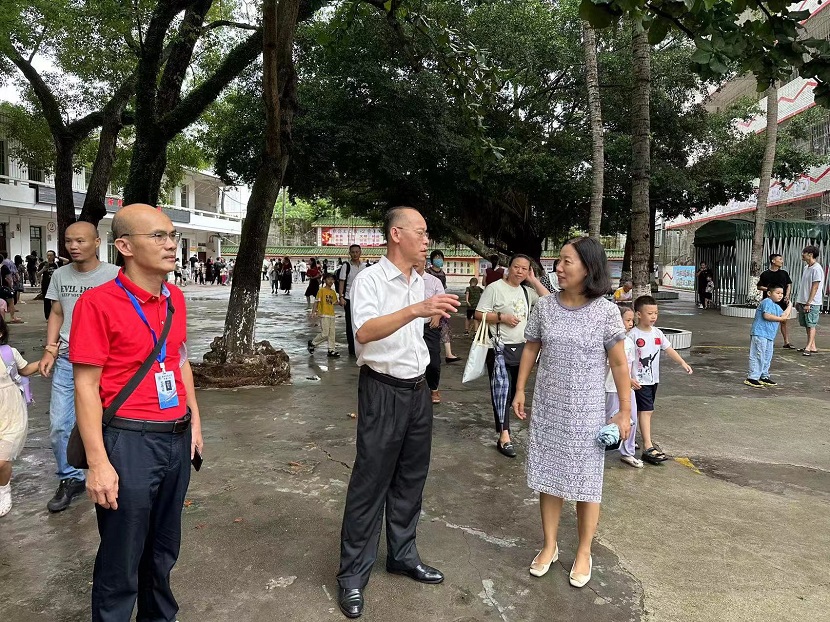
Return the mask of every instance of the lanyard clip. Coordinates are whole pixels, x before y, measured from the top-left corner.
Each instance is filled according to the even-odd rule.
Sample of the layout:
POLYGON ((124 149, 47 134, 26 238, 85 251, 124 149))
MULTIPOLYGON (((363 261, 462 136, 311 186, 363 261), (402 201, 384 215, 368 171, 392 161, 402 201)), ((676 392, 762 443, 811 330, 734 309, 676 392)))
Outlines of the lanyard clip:
POLYGON ((160 362, 160 368, 162 373, 166 373, 165 364, 164 362, 160 362))

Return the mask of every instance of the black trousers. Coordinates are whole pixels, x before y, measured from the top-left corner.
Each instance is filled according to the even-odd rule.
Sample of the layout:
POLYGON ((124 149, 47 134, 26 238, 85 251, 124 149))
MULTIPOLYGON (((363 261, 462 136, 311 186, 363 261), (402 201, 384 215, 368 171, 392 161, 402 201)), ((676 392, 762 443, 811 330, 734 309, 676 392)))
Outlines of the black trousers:
MULTIPOLYGON (((506 365, 510 385, 508 394, 507 411, 505 414, 503 425, 499 418, 499 414, 493 401, 491 396, 491 402, 494 414, 496 432, 500 433, 503 431, 510 431, 510 412, 512 403, 515 396, 519 366, 506 365)), ((494 371, 495 361, 495 355, 494 350, 490 348, 486 357, 486 364, 489 378, 492 379, 494 371)))
POLYGON ((44 297, 43 302, 44 315, 46 320, 48 320, 51 312, 52 304, 53 301, 44 297))
POLYGON ((431 328, 427 322, 424 326, 424 339, 431 357, 426 369, 426 380, 430 390, 437 391, 440 383, 441 363, 441 345, 440 341, 441 333, 441 327, 431 328))
POLYGON ((137 622, 174 622, 179 607, 170 588, 170 573, 178 558, 181 538, 181 514, 190 477, 190 430, 179 434, 126 431, 109 427, 104 430, 104 441, 108 456, 119 477, 118 510, 109 510, 96 506, 98 527, 101 540, 94 566, 92 594, 92 622, 129 622, 137 601, 137 622))
POLYGON ((416 529, 421 509, 423 490, 429 467, 432 427, 432 403, 427 385, 423 383, 416 389, 394 387, 371 377, 365 365, 361 370, 358 391, 357 454, 348 489, 341 533, 340 567, 337 578, 340 587, 348 589, 366 587, 377 555, 385 506, 386 514, 387 566, 402 569, 411 568, 421 563, 416 547, 416 529))
POLYGON ((346 299, 344 308, 345 312, 346 327, 346 331, 349 355, 352 356, 356 356, 355 341, 353 330, 350 300, 346 299))

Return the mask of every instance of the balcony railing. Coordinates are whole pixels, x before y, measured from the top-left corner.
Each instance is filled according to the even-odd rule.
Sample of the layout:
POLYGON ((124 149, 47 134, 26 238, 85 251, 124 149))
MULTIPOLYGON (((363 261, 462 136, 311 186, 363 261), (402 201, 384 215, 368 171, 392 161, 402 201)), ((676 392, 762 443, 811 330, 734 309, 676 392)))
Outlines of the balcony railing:
MULTIPOLYGON (((172 205, 162 204, 160 206, 173 222, 184 223, 193 223, 193 216, 198 217, 218 220, 242 225, 243 217, 192 208, 186 208, 172 205)), ((32 180, 17 178, 4 175, 0 175, 0 183, 14 186, 29 187, 36 190, 35 201, 48 205, 53 205, 55 200, 54 185, 32 180)), ((108 213, 114 213, 121 205, 121 197, 108 195, 106 205, 108 213)), ((76 209, 81 209, 85 193, 74 191, 75 205, 76 209)))

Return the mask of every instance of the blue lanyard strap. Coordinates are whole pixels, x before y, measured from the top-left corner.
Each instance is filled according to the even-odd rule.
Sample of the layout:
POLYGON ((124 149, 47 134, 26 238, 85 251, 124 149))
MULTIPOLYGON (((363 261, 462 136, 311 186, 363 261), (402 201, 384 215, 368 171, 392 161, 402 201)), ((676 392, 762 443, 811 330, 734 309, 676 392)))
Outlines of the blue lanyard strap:
MULTIPOLYGON (((151 327, 145 314, 142 309, 138 300, 131 292, 127 290, 121 281, 120 278, 116 277, 115 282, 126 293, 139 317, 148 328, 153 338, 154 348, 158 341, 156 333, 151 327)), ((156 359, 164 371, 164 365, 166 358, 166 339, 162 346, 156 359)))

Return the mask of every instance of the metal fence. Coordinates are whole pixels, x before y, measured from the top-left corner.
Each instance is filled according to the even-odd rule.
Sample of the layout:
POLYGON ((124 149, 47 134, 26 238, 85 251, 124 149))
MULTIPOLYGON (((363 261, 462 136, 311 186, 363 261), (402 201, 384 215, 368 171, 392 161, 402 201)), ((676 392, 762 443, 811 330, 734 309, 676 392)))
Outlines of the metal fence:
MULTIPOLYGON (((719 230, 715 236, 703 226, 698 231, 695 240, 695 254, 697 267, 703 261, 713 269, 715 287, 713 301, 716 306, 742 304, 747 300, 747 276, 750 270, 753 222, 745 221, 729 221, 732 225, 732 236, 721 221, 719 230)), ((784 267, 793 281, 791 297, 794 301, 799 293, 801 275, 805 265, 801 258, 801 252, 808 244, 817 246, 820 252, 818 261, 825 271, 822 312, 830 311, 827 276, 830 263, 830 224, 801 221, 771 221, 767 223, 763 257, 764 263, 771 253, 782 254, 784 267)))

